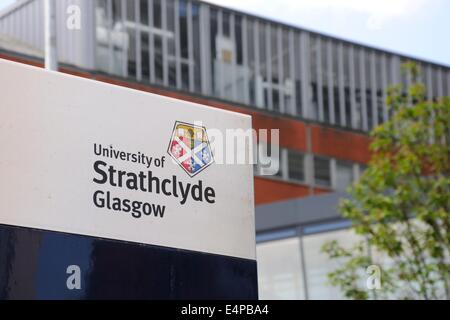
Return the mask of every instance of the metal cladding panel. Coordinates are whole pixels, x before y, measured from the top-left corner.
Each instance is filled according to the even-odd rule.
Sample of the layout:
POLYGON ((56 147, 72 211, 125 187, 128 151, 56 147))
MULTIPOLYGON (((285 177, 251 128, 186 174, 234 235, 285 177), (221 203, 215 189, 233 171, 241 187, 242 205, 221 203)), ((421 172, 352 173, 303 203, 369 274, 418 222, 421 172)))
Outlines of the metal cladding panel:
POLYGON ((31 0, 29 1, 23 1, 19 2, 8 11, 4 13, 0 16, 0 35, 6 36, 13 41, 18 43, 16 45, 23 45, 31 47, 40 52, 43 52, 44 44, 44 31, 43 8, 43 0, 31 0))
POLYGON ((78 66, 85 69, 94 69, 95 65, 95 51, 94 47, 95 37, 95 29, 94 6, 96 1, 90 0, 56 0, 56 22, 58 49, 59 59, 64 62, 78 66), (72 17, 79 12, 80 14, 80 29, 71 29, 74 25, 72 17))
MULTIPOLYGON (((59 61, 86 69, 93 69, 95 62, 94 46, 95 36, 94 1, 90 0, 56 0, 55 4, 57 44, 59 61), (72 29, 73 23, 74 12, 80 12, 79 16, 81 24, 79 29, 72 29)), ((44 4, 43 0, 31 0, 18 2, 12 6, 0 15, 0 46, 11 51, 18 51, 22 53, 34 56, 43 57, 44 45, 44 4)))
POLYGON ((71 260, 97 264, 97 269, 88 268, 90 286, 95 286, 97 280, 100 289, 89 291, 93 298, 105 297, 107 285, 103 281, 113 281, 119 286, 111 291, 111 295, 120 296, 119 290, 126 292, 120 297, 204 297, 209 282, 219 297, 256 297, 256 267, 252 165, 222 164, 210 140, 212 130, 225 133, 229 130, 251 130, 251 120, 248 116, 106 84, 6 61, 0 59, 0 86, 2 90, 2 101, 0 105, 0 171, 0 259, 15 262, 2 267, 0 289, 10 291, 10 283, 23 282, 28 289, 15 291, 21 296, 28 291, 35 298, 41 297, 32 290, 47 287, 34 281, 52 281, 50 272, 41 276, 34 274, 40 270, 55 270, 71 260), (142 280, 143 291, 135 292, 119 285, 129 272, 144 280, 156 264, 165 286, 172 286, 174 281, 181 281, 179 286, 162 291, 142 280), (180 284, 197 281, 192 272, 196 269, 204 283, 190 293, 180 284), (234 285, 250 286, 247 293, 237 294, 235 288, 213 282, 237 281, 234 285), (97 272, 102 264, 106 268, 111 257, 111 272, 97 272), (183 274, 185 264, 190 271, 183 274))

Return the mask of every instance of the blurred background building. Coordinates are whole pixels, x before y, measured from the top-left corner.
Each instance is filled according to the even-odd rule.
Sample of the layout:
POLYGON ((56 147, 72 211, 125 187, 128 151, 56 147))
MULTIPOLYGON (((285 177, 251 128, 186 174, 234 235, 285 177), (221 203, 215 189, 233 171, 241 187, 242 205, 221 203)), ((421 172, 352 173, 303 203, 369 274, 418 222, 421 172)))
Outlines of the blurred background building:
MULTIPOLYGON (((340 218, 336 208, 339 198, 345 197, 345 190, 363 171, 370 157, 368 131, 390 117, 385 102, 387 86, 399 83, 408 84, 412 80, 401 73, 400 65, 410 59, 422 68, 422 80, 426 85, 429 99, 450 95, 450 68, 347 41, 194 0, 57 0, 56 5, 57 43, 60 71, 92 79, 252 115, 254 129, 280 129, 280 170, 276 176, 264 176, 264 168, 255 166, 255 190, 258 268, 260 298, 285 299, 324 299, 341 298, 339 292, 328 285, 326 275, 334 267, 319 250, 324 241, 334 238, 350 245, 355 238, 349 230, 349 222, 340 218), (75 4, 81 13, 81 29, 72 29, 67 26, 68 8, 75 4)), ((43 66, 44 34, 43 0, 20 0, 0 12, 0 58, 39 66, 43 66)))

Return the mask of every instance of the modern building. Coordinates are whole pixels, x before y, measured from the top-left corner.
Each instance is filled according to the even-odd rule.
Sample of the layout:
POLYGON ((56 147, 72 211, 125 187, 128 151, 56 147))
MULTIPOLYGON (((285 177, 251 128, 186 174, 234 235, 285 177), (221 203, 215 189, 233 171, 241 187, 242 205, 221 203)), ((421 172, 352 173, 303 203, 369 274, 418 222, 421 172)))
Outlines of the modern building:
MULTIPOLYGON (((58 55, 61 71, 96 80, 252 115, 254 129, 280 129, 280 171, 274 176, 264 175, 264 168, 255 167, 255 194, 260 298, 290 299, 324 299, 341 297, 336 290, 327 285, 326 273, 333 267, 320 252, 321 243, 330 238, 350 243, 355 239, 348 229, 349 223, 339 217, 335 207, 346 189, 363 171, 370 157, 368 131, 390 117, 385 102, 388 86, 399 83, 408 84, 411 80, 401 72, 400 65, 408 60, 417 62, 430 99, 450 94, 450 67, 347 41, 244 13, 193 0, 58 0, 56 11, 58 55), (69 19, 78 14, 81 18, 81 29, 69 19)), ((20 0, 0 13, 0 57, 42 67, 44 54, 43 0, 20 0)))

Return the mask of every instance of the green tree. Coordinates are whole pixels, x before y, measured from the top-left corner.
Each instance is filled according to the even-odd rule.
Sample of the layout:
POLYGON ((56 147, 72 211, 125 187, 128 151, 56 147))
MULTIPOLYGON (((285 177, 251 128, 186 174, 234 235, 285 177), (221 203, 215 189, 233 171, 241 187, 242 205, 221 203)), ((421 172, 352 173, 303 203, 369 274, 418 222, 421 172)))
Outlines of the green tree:
POLYGON ((450 118, 450 97, 427 100, 424 86, 418 81, 419 75, 418 67, 413 63, 408 63, 401 67, 413 79, 408 89, 398 85, 389 88, 387 102, 391 116, 388 121, 373 129, 371 133, 372 141, 370 148, 372 155, 368 167, 357 182, 349 189, 351 199, 342 200, 339 207, 341 214, 352 222, 352 229, 361 239, 353 248, 344 248, 334 240, 323 245, 322 249, 330 258, 339 262, 339 267, 328 275, 329 282, 340 289, 347 298, 356 299, 382 298, 419 299, 450 299, 450 118), (366 286, 366 268, 370 265, 378 265, 381 270, 381 290, 368 290, 366 286))

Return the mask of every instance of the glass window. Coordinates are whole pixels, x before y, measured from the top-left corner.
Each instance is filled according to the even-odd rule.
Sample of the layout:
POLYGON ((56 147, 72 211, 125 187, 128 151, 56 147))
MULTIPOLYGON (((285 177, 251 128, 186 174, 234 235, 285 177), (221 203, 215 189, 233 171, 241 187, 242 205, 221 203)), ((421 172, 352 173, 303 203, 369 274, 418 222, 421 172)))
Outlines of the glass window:
POLYGON ((281 47, 282 51, 281 55, 282 61, 283 78, 280 84, 282 88, 282 91, 284 99, 284 110, 287 114, 292 109, 293 97, 294 84, 293 86, 293 68, 295 67, 290 65, 291 63, 289 34, 289 30, 282 29, 282 43, 281 47))
POLYGON ((302 114, 302 93, 301 70, 301 65, 300 61, 301 53, 301 47, 300 34, 296 32, 294 32, 294 50, 295 72, 295 86, 296 104, 295 108, 296 112, 296 115, 301 116, 302 114))
POLYGON ((187 4, 185 0, 180 0, 179 3, 179 22, 180 34, 179 36, 180 40, 181 56, 183 58, 188 58, 188 36, 187 31, 188 33, 187 12, 187 4))
POLYGON ((378 123, 380 124, 384 122, 384 107, 385 103, 384 98, 384 89, 383 76, 382 76, 385 72, 385 61, 381 53, 376 53, 375 57, 376 65, 375 71, 376 73, 376 100, 377 104, 376 107, 378 110, 378 123))
POLYGON ((442 74, 443 86, 443 90, 444 96, 450 96, 450 85, 449 80, 450 74, 445 70, 447 69, 442 69, 442 74))
POLYGON ((100 0, 96 2, 96 6, 95 10, 96 18, 96 67, 102 71, 109 72, 109 35, 110 29, 108 23, 107 4, 107 0, 100 0))
POLYGON ((201 60, 200 51, 200 8, 198 3, 191 3, 192 7, 192 12, 193 34, 193 42, 194 64, 194 90, 197 92, 201 92, 201 67, 200 58, 201 60))
POLYGON ((153 23, 154 27, 160 29, 162 28, 161 11, 162 11, 161 0, 153 0, 153 23))
POLYGON ((288 178, 292 180, 300 181, 304 181, 305 180, 304 171, 304 154, 301 153, 297 151, 292 150, 288 150, 288 178))
POLYGON ((137 73, 136 56, 136 28, 134 27, 136 23, 135 8, 135 1, 131 1, 127 3, 127 23, 128 21, 127 31, 129 40, 128 61, 128 76, 135 78, 137 73))
MULTIPOLYGON (((126 71, 126 53, 128 50, 128 39, 123 18, 123 14, 122 10, 126 10, 125 5, 123 8, 120 0, 112 0, 111 7, 112 21, 112 25, 108 26, 109 31, 109 35, 110 47, 112 51, 111 58, 112 56, 112 60, 109 64, 108 72, 116 75, 123 76, 127 76, 126 71)), ((109 60, 109 56, 108 58, 105 62, 109 60)))
POLYGON ((330 161, 329 159, 317 157, 314 157, 314 172, 315 184, 317 185, 326 186, 330 186, 331 184, 331 178, 330 161))
POLYGON ((233 100, 233 89, 235 85, 233 74, 233 62, 236 54, 235 43, 231 37, 230 21, 232 17, 228 11, 219 11, 211 10, 211 36, 214 37, 210 40, 214 42, 213 50, 215 50, 212 61, 213 75, 213 81, 214 95, 223 98, 233 100), (219 25, 220 17, 221 19, 221 24, 219 25))
POLYGON ((362 48, 354 47, 353 50, 353 59, 354 69, 355 75, 354 73, 355 93, 355 128, 361 129, 362 119, 362 114, 363 92, 364 88, 362 86, 362 80, 363 80, 361 76, 363 71, 361 67, 361 52, 362 48))
POLYGON ((144 25, 148 26, 149 22, 148 9, 148 0, 140 0, 140 23, 144 25))
POLYGON ((101 0, 95 2, 96 40, 96 65, 97 69, 114 75, 136 77, 136 30, 134 26, 135 22, 134 2, 125 7, 126 3, 122 6, 121 0, 101 0), (126 27, 125 19, 128 20, 129 27, 126 27))
MULTIPOLYGON (((247 67, 243 65, 243 32, 247 32, 243 29, 243 25, 242 16, 238 15, 234 15, 234 24, 233 28, 234 32, 234 43, 235 52, 233 53, 234 57, 234 61, 235 65, 233 67, 232 75, 234 78, 232 86, 234 86, 234 91, 232 91, 233 94, 236 93, 236 101, 245 102, 246 88, 244 81, 246 81, 246 76, 248 76, 248 71, 247 67)), ((253 37, 249 38, 253 40, 253 37)))
POLYGON ((344 73, 344 105, 345 115, 344 115, 347 127, 351 127, 352 126, 351 115, 351 106, 350 83, 350 62, 351 64, 350 57, 351 57, 350 52, 350 46, 344 43, 343 48, 344 73))
POLYGON ((176 69, 176 45, 175 40, 176 42, 175 33, 175 6, 173 0, 166 0, 166 9, 167 25, 167 29, 171 35, 170 37, 166 37, 168 54, 167 56, 168 66, 168 76, 169 86, 175 87, 177 85, 176 74, 177 70, 176 69))
MULTIPOLYGON (((139 4, 139 20, 141 27, 139 31, 140 40, 141 74, 142 80, 149 81, 150 79, 150 34, 148 28, 143 28, 149 26, 149 13, 148 0, 140 0, 138 6, 139 4)), ((117 2, 121 2, 121 0, 116 0, 117 2)))
POLYGON ((231 34, 230 33, 230 13, 227 11, 222 11, 222 18, 223 32, 223 36, 229 38, 231 34))
POLYGON ((142 31, 141 34, 141 53, 142 65, 141 70, 142 74, 142 78, 146 80, 149 80, 150 76, 150 72, 149 47, 149 33, 147 32, 142 31))
POLYGON ((122 5, 121 0, 112 0, 112 15, 113 25, 113 29, 119 27, 120 29, 122 22, 122 5))
POLYGON ((431 70, 432 78, 432 87, 433 95, 432 93, 433 100, 437 100, 439 96, 439 89, 438 87, 442 84, 438 82, 438 69, 435 67, 430 66, 431 70))
POLYGON ((305 299, 304 292, 301 260, 300 253, 300 242, 298 238, 287 239, 261 243, 257 245, 258 276, 259 296, 260 299, 305 299))
POLYGON ((251 20, 252 19, 247 19, 247 51, 248 57, 247 57, 249 72, 249 82, 248 87, 249 103, 252 105, 257 105, 256 100, 256 83, 257 77, 255 67, 256 62, 255 59, 255 45, 256 37, 254 37, 255 31, 255 21, 251 20))
POLYGON ((352 164, 346 162, 340 161, 336 161, 336 189, 340 191, 346 191, 347 187, 351 185, 354 179, 353 171, 353 167, 352 164))
POLYGON ((271 58, 270 56, 271 64, 271 74, 269 79, 267 84, 271 86, 272 94, 272 105, 273 111, 280 112, 280 78, 279 69, 280 53, 278 49, 278 29, 275 25, 270 25, 269 31, 270 35, 270 48, 271 58))
POLYGON ((339 124, 341 119, 339 91, 339 60, 338 47, 338 43, 334 41, 332 41, 331 49, 332 63, 332 72, 333 98, 335 122, 337 124, 339 124))
POLYGON ((242 65, 243 61, 242 44, 242 17, 239 15, 235 15, 235 24, 234 28, 235 32, 236 52, 236 62, 238 65, 242 65))
POLYGON ((328 75, 330 71, 331 73, 330 67, 328 63, 328 51, 329 47, 327 42, 325 38, 321 38, 321 71, 322 86, 321 91, 322 89, 323 109, 323 121, 329 124, 330 120, 330 108, 329 104, 328 81, 328 75))
POLYGON ((153 24, 155 33, 153 38, 154 44, 154 66, 153 66, 155 74, 155 82, 159 83, 163 83, 163 53, 162 38, 161 34, 158 34, 155 32, 162 28, 162 20, 161 22, 162 11, 161 0, 153 0, 153 24))
POLYGON ((310 46, 309 50, 310 58, 309 63, 310 61, 310 86, 311 108, 311 119, 317 119, 318 111, 318 89, 319 91, 317 80, 317 64, 319 63, 318 58, 318 46, 320 45, 317 36, 310 34, 310 46))
POLYGON ((154 35, 154 48, 155 54, 154 52, 155 59, 154 64, 155 76, 155 81, 159 83, 163 83, 163 64, 162 43, 162 37, 158 35, 154 35))
POLYGON ((184 63, 182 63, 181 66, 181 79, 182 89, 187 90, 189 90, 189 65, 184 63))
POLYGON ((303 242, 305 265, 306 276, 308 288, 308 299, 344 299, 344 297, 338 288, 331 286, 328 281, 327 274, 333 271, 340 266, 340 261, 336 261, 330 260, 326 254, 321 252, 321 248, 326 241, 336 240, 344 247, 349 248, 359 239, 349 229, 336 231, 328 232, 305 236, 303 238, 303 242))
POLYGON ((216 39, 218 36, 218 11, 215 9, 210 9, 210 38, 211 60, 211 76, 213 92, 213 95, 218 96, 219 94, 217 87, 218 87, 217 74, 216 67, 218 58, 218 54, 216 44, 216 39))
MULTIPOLYGON (((189 56, 188 32, 189 28, 188 27, 187 4, 186 0, 179 0, 179 39, 181 58, 181 87, 185 90, 189 90, 189 56)), ((176 59, 180 59, 180 57, 176 57, 176 59)))
POLYGON ((366 109, 367 129, 370 130, 373 125, 373 113, 374 115, 373 106, 373 100, 372 93, 373 89, 372 89, 375 85, 372 80, 373 79, 372 74, 372 60, 374 57, 374 51, 364 50, 364 55, 363 66, 365 73, 365 83, 366 87, 365 89, 366 109))
POLYGON ((259 45, 258 54, 259 52, 259 75, 257 75, 257 84, 256 88, 257 98, 256 100, 258 105, 263 106, 267 108, 268 104, 268 97, 266 83, 267 85, 267 69, 266 46, 266 25, 260 21, 258 21, 259 45))

